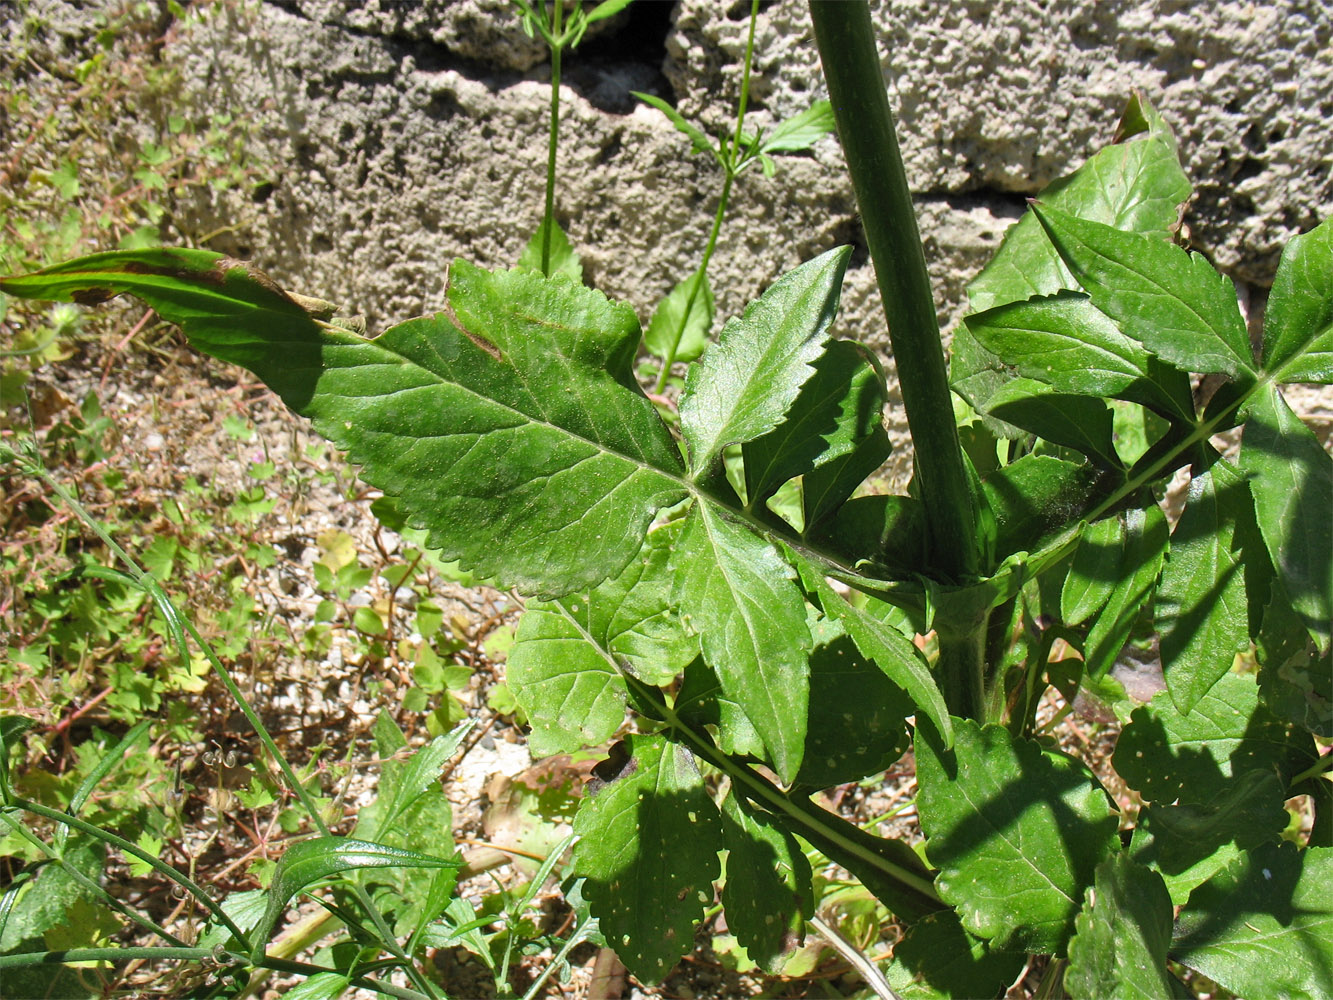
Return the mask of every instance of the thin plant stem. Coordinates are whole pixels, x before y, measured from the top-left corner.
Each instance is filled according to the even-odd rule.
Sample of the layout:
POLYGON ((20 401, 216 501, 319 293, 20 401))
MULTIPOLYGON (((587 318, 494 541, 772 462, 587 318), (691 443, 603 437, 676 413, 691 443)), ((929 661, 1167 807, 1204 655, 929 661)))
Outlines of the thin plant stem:
POLYGON ((550 277, 550 265, 555 189, 556 164, 558 145, 560 96, 561 58, 564 42, 561 36, 562 0, 554 3, 551 39, 549 45, 551 56, 551 83, 550 122, 548 132, 548 153, 546 171, 545 206, 542 228, 542 242, 541 271, 544 276, 550 277))
POLYGON ((901 996, 895 992, 873 961, 863 953, 834 927, 815 914, 809 918, 809 922, 862 977, 873 992, 882 1000, 902 1000, 901 996))
MULTIPOLYGON (((105 904, 136 924, 179 947, 189 947, 187 943, 151 920, 143 916, 113 897, 100 885, 66 860, 60 853, 24 827, 22 823, 6 813, 0 813, 0 818, 13 830, 31 843, 63 870, 65 874, 89 892, 101 898, 105 904)), ((63 832, 69 828, 62 825, 57 828, 63 832)))
POLYGON ((591 933, 597 929, 598 923, 596 918, 590 917, 582 925, 575 930, 559 951, 545 967, 524 995, 523 1000, 534 1000, 549 977, 567 957, 569 953, 591 933))
POLYGON ((213 914, 239 942, 248 947, 248 937, 233 921, 207 891, 181 872, 129 841, 74 816, 16 796, 12 801, 13 806, 54 822, 64 824, 115 847, 149 865, 155 871, 183 887, 213 914))
POLYGON ((212 949, 184 947, 114 947, 110 948, 91 948, 5 954, 0 956, 0 969, 79 962, 145 960, 161 959, 183 961, 201 961, 212 956, 212 949))
POLYGON ((759 0, 752 0, 749 27, 735 130, 731 148, 723 159, 725 172, 724 182, 710 233, 700 265, 695 275, 686 304, 659 374, 655 389, 655 394, 661 394, 668 379, 693 308, 701 289, 706 282, 707 269, 716 246, 722 223, 726 212, 733 183, 741 167, 740 156, 744 117, 746 113, 759 0))

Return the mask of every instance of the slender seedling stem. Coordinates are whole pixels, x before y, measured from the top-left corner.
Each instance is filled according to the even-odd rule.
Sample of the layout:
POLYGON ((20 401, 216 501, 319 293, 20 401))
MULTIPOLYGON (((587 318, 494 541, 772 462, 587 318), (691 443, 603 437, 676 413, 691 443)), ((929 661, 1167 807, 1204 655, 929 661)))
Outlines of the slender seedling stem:
POLYGON ((713 223, 703 256, 669 349, 664 359, 654 391, 660 395, 667 382, 694 305, 706 280, 707 269, 715 248, 728 204, 733 183, 741 167, 741 147, 744 119, 748 103, 748 95, 758 10, 758 0, 752 0, 747 43, 734 136, 730 149, 724 158, 725 177, 713 223))
POLYGON ((559 124, 561 57, 564 41, 561 37, 561 20, 563 3, 558 0, 553 6, 550 50, 551 54, 551 79, 550 122, 548 132, 548 154, 546 171, 545 210, 542 225, 542 245, 541 268, 543 276, 550 277, 551 241, 551 232, 554 215, 555 183, 559 124))

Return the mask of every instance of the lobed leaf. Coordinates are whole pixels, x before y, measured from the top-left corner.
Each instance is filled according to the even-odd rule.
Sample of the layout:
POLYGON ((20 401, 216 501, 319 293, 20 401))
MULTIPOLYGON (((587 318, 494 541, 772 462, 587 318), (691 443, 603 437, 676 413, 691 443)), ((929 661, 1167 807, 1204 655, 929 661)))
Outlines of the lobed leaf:
POLYGON ((1186 713, 1178 709, 1166 691, 1157 695, 1148 704, 1136 708, 1120 736, 1113 757, 1113 767, 1128 786, 1153 803, 1209 804, 1229 782, 1252 770, 1281 774, 1285 779, 1316 762, 1314 747, 1309 735, 1297 736, 1260 704, 1258 684, 1253 676, 1227 673, 1186 713))
POLYGON ((530 743, 536 756, 572 751, 608 740, 623 722, 627 693, 620 670, 628 669, 649 684, 668 684, 698 652, 698 641, 685 631, 671 604, 672 580, 667 568, 670 552, 680 533, 680 522, 672 522, 648 534, 639 556, 619 575, 582 594, 571 595, 554 602, 529 602, 507 662, 508 679, 531 723, 530 743))
POLYGON ((1333 382, 1333 218, 1304 234, 1293 238, 1284 249, 1271 290, 1265 315, 1262 365, 1278 382, 1333 382))
POLYGON ((811 867, 797 840, 768 816, 732 793, 724 802, 721 811, 726 859, 726 879, 721 895, 728 927, 755 963, 770 973, 780 972, 786 954, 804 939, 805 919, 814 913, 811 867))
MULTIPOLYGON (((1140 95, 1134 95, 1122 117, 1114 144, 1098 152, 1074 173, 1049 185, 1040 195, 1044 205, 1130 232, 1151 233, 1164 237, 1177 225, 1180 206, 1189 198, 1192 188, 1180 167, 1176 143, 1160 117, 1140 95)), ((977 312, 1067 290, 1078 290, 1078 285, 1030 209, 1006 234, 998 252, 968 287, 969 304, 977 312)), ((951 365, 952 385, 981 413, 989 412, 988 399, 1009 380, 1000 357, 982 347, 964 324, 955 331, 951 365)), ((1181 372, 1171 394, 1188 408, 1189 386, 1181 372)), ((1014 436, 1012 429, 998 427, 1007 436, 1014 436)))
POLYGON ((364 481, 400 497, 410 524, 429 529, 429 544, 480 575, 540 596, 556 596, 596 584, 630 562, 655 512, 686 496, 678 450, 634 378, 631 365, 641 336, 633 312, 592 290, 522 271, 489 273, 459 261, 451 271, 448 312, 399 324, 373 341, 316 320, 265 277, 235 261, 202 251, 151 250, 96 255, 4 283, 14 294, 95 301, 131 291, 185 329, 196 348, 251 370, 358 464, 364 481))
POLYGON ((1144 345, 1150 352, 1186 372, 1222 372, 1234 378, 1254 375, 1254 363, 1247 330, 1231 280, 1217 273, 1203 255, 1193 254, 1154 235, 1125 232, 1102 223, 1081 219, 1052 207, 1035 204, 1033 210, 1067 267, 1089 294, 1093 305, 1112 319, 1124 335, 1144 345))
MULTIPOLYGON (((1099 151, 1072 174, 1049 185, 1040 195, 1043 204, 1086 219, 1101 222, 1126 231, 1166 235, 1178 222, 1179 208, 1191 195, 1191 185, 1181 169, 1173 136, 1152 108, 1137 94, 1122 117, 1115 143, 1099 151)), ((968 287, 969 302, 975 311, 1077 287, 1075 282, 1031 210, 1007 234, 995 256, 968 287)))
POLYGON ((843 275, 850 255, 850 247, 831 250, 785 274, 745 309, 741 317, 727 322, 717 342, 689 372, 680 405, 681 428, 690 453, 690 472, 697 479, 711 472, 726 445, 747 443, 771 431, 783 420, 805 382, 815 373, 812 364, 823 352, 828 330, 838 305, 843 275))
POLYGON ((1230 671, 1236 654, 1248 647, 1250 639, 1245 579, 1240 557, 1236 523, 1251 502, 1245 482, 1224 460, 1218 459, 1211 468, 1191 478, 1185 507, 1171 537, 1170 549, 1155 596, 1154 616, 1160 635, 1160 648, 1166 684, 1177 707, 1187 713, 1220 677, 1230 671))
POLYGON ((648 351, 660 358, 674 357, 674 361, 685 362, 694 360, 702 354, 707 344, 714 314, 713 294, 704 271, 700 270, 675 285, 654 311, 644 337, 644 345, 648 351), (670 351, 679 332, 674 355, 670 351))
POLYGON ((1247 770, 1222 785, 1208 803, 1152 804, 1141 809, 1128 852, 1135 860, 1161 873, 1174 905, 1184 905, 1193 890, 1240 857, 1243 852, 1279 838, 1291 818, 1283 806, 1285 787, 1278 775, 1261 769, 1247 770))
POLYGON ((784 482, 797 476, 808 476, 803 503, 807 527, 837 508, 867 476, 886 459, 891 448, 881 420, 885 394, 883 375, 867 350, 853 341, 833 340, 812 364, 813 371, 780 423, 769 432, 743 445, 747 500, 751 506, 765 502, 784 482), (832 465, 821 477, 809 475, 832 465))
POLYGON ((916 746, 919 788, 917 802, 930 861, 940 869, 936 884, 941 897, 956 907, 965 929, 999 947, 1051 953, 1062 952, 1098 863, 1119 848, 1117 816, 1105 791, 1086 767, 1069 756, 1043 750, 1037 742, 1013 738, 1004 728, 955 718, 953 750, 945 750, 933 726, 918 726, 916 746))
POLYGON ((1153 364, 1153 356, 1137 341, 1125 335, 1113 320, 1082 293, 1063 291, 1051 296, 1008 304, 967 317, 963 323, 981 346, 999 357, 1019 375, 1048 384, 1058 392, 1086 396, 1120 398, 1140 403, 1162 413, 1192 420, 1193 409, 1188 396, 1181 398, 1178 374, 1153 364))
MULTIPOLYGON (((470 720, 458 726, 448 734, 439 736, 414 752, 405 763, 390 759, 393 752, 379 754, 384 761, 374 809, 363 808, 358 816, 357 832, 363 840, 381 841, 407 811, 429 790, 433 789, 441 800, 445 801, 437 779, 473 724, 470 720)), ((386 713, 382 713, 377 724, 378 731, 381 722, 398 729, 386 713)))
POLYGON ((627 735, 628 758, 623 770, 583 803, 573 825, 580 838, 573 851, 572 868, 585 878, 583 893, 607 940, 633 975, 647 982, 660 982, 684 953, 693 947, 693 930, 713 896, 712 882, 719 875, 718 852, 724 844, 717 810, 688 751, 657 736, 627 735))
POLYGON ((1088 890, 1086 906, 1076 919, 1076 932, 1069 944, 1069 964, 1064 981, 1066 992, 1075 997, 1141 998, 1145 1000, 1192 997, 1189 991, 1167 970, 1167 954, 1171 939, 1173 916, 1171 900, 1159 875, 1118 853, 1098 865, 1094 886, 1088 890))
POLYGON ((716 673, 727 696, 740 705, 762 739, 777 773, 785 783, 791 781, 799 769, 804 747, 809 685, 808 653, 811 645, 803 595, 792 570, 769 542, 702 502, 691 510, 670 563, 676 581, 673 598, 686 625, 699 635, 703 656, 716 673))
POLYGON ((1239 465, 1249 480, 1260 530, 1288 598, 1321 649, 1328 650, 1333 622, 1333 517, 1333 460, 1306 425, 1291 411, 1274 385, 1267 385, 1249 400, 1239 465))
POLYGON ((1171 957, 1200 972, 1237 996, 1322 997, 1333 995, 1333 896, 1327 889, 1333 882, 1333 848, 1300 849, 1289 841, 1262 845, 1194 891, 1176 926, 1171 957))

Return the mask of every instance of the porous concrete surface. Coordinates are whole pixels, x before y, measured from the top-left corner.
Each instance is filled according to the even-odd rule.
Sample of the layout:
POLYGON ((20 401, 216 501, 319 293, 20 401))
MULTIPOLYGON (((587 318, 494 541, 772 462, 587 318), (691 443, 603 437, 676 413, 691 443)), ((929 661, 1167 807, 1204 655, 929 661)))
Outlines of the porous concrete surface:
MULTIPOLYGON (((1139 87, 1174 126, 1197 194, 1186 216, 1193 242, 1246 290, 1269 283, 1285 240, 1333 214, 1333 8, 1322 2, 1214 3, 995 0, 897 1, 871 5, 944 327, 961 316, 965 286, 1033 194, 1107 142, 1128 94, 1139 87)), ((550 66, 504 0, 344 3, 340 0, 297 0, 285 3, 223 3, 204 21, 170 33, 161 57, 183 74, 182 100, 246 115, 256 127, 258 161, 274 165, 270 185, 177 205, 181 230, 193 236, 245 223, 210 240, 213 248, 251 258, 292 288, 344 303, 376 328, 441 306, 448 262, 458 255, 487 266, 511 266, 541 216, 550 66)), ((628 90, 653 90, 714 132, 728 127, 738 93, 750 5, 713 0, 639 1, 565 58, 557 206, 591 283, 648 316, 661 296, 699 261, 721 184, 719 169, 628 90)), ((806 155, 781 157, 775 179, 753 170, 739 180, 710 272, 721 321, 782 272, 832 245, 861 239, 837 141, 829 136, 806 155)), ((749 126, 770 127, 825 92, 803 2, 779 0, 758 15, 749 126)), ((849 273, 838 331, 888 351, 873 275, 860 248, 849 273)), ((66 44, 89 44, 93 7, 33 0, 51 35, 66 44)))

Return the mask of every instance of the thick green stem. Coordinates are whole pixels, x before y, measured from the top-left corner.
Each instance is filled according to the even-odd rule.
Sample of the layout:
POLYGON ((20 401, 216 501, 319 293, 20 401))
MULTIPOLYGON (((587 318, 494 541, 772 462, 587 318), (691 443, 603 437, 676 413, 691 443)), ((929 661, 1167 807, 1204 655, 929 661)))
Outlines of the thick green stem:
POLYGON ((818 47, 842 144, 878 280, 915 455, 917 488, 926 513, 933 570, 946 578, 961 581, 979 571, 972 500, 953 413, 944 354, 925 260, 889 105, 867 5, 859 0, 811 0, 810 7, 818 47))
MULTIPOLYGON (((551 83, 550 122, 548 132, 548 153, 546 173, 545 206, 542 227, 542 242, 541 271, 544 276, 550 277, 551 239, 551 230, 554 219, 554 203, 556 164, 558 145, 561 61, 563 41, 550 44, 551 60, 551 83)), ((560 39, 562 3, 558 2, 554 5, 552 29, 552 38, 560 39)))
POLYGON ((985 627, 984 622, 980 627, 956 632, 945 629, 938 631, 939 657, 935 667, 936 678, 950 714, 960 717, 985 721, 987 715, 983 681, 984 667, 985 627))

